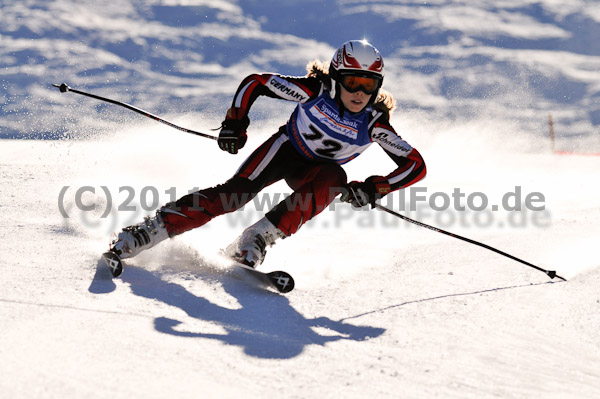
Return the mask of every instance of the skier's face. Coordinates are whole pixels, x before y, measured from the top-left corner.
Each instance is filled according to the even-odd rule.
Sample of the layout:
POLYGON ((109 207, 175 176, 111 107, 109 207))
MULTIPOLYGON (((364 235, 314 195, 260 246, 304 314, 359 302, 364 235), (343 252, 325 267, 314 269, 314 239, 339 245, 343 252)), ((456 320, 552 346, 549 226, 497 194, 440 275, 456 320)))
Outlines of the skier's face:
POLYGON ((351 93, 344 88, 344 87, 340 85, 340 98, 345 108, 351 112, 360 112, 368 104, 370 99, 372 95, 366 94, 360 90, 354 93, 351 93))

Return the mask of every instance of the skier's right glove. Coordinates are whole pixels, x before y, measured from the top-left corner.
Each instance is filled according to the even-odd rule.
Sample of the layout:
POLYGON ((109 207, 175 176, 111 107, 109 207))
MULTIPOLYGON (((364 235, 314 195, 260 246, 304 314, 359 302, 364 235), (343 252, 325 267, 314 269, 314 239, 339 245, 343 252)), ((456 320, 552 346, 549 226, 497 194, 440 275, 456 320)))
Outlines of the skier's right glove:
POLYGON ((238 150, 244 147, 247 140, 247 135, 246 130, 249 125, 250 121, 247 115, 240 116, 240 109, 232 107, 227 112, 226 118, 221 125, 221 129, 217 142, 222 151, 226 151, 232 154, 237 154, 238 150))

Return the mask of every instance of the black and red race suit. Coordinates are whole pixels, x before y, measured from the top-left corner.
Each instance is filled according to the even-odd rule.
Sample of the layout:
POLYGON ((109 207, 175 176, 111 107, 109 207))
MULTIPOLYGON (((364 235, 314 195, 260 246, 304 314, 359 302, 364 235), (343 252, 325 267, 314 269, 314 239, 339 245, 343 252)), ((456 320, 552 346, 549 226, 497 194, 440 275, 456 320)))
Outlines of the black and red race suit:
POLYGON ((302 225, 326 208, 343 189, 347 183, 346 173, 340 165, 352 160, 374 142, 378 143, 398 167, 384 177, 392 191, 407 187, 424 178, 426 171, 425 164, 419 152, 398 136, 390 124, 386 113, 370 106, 357 113, 341 112, 338 103, 332 98, 325 84, 318 77, 293 77, 274 74, 253 74, 244 79, 235 94, 232 105, 239 117, 247 116, 252 104, 260 95, 297 102, 298 105, 286 124, 252 153, 244 162, 232 178, 222 184, 189 194, 162 208, 161 213, 169 235, 173 236, 203 225, 215 217, 239 209, 253 198, 264 188, 283 179, 294 192, 264 215, 287 236, 295 233, 302 225))

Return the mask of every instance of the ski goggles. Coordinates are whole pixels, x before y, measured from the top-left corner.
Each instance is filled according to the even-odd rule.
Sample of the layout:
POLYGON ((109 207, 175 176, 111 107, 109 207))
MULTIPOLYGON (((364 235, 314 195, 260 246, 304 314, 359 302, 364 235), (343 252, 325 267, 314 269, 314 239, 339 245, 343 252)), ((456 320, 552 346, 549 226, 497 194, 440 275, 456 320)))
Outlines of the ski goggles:
POLYGON ((345 75, 341 75, 339 82, 349 93, 354 93, 358 91, 362 91, 366 94, 372 94, 376 93, 380 86, 381 82, 381 78, 377 77, 369 76, 345 75))

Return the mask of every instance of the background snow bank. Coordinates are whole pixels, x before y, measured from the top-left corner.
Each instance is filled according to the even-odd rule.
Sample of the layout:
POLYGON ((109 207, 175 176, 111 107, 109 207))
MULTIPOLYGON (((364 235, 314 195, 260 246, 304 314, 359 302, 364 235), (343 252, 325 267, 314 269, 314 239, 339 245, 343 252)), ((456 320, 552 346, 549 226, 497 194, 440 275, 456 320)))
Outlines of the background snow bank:
MULTIPOLYGON (((328 61, 336 47, 350 38, 367 38, 381 50, 386 60, 386 87, 394 93, 402 109, 426 111, 428 119, 462 122, 490 118, 518 123, 519 132, 545 137, 548 113, 554 114, 562 149, 588 149, 590 139, 597 150, 600 113, 598 73, 600 62, 598 3, 593 0, 480 2, 476 5, 459 1, 368 1, 243 1, 125 1, 112 6, 91 1, 48 1, 24 0, 19 2, 3 1, 0 31, 0 73, 5 101, 0 110, 0 133, 3 137, 80 136, 115 130, 133 117, 104 104, 90 104, 88 100, 59 95, 48 85, 67 81, 72 87, 91 90, 135 104, 158 114, 202 113, 203 118, 219 120, 239 81, 251 71, 272 71, 302 75, 305 64, 316 57, 328 61)), ((278 104, 266 103, 251 114, 253 121, 271 120, 278 104)))

